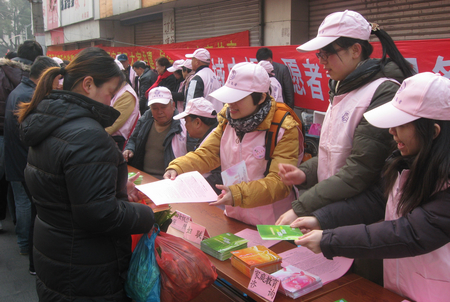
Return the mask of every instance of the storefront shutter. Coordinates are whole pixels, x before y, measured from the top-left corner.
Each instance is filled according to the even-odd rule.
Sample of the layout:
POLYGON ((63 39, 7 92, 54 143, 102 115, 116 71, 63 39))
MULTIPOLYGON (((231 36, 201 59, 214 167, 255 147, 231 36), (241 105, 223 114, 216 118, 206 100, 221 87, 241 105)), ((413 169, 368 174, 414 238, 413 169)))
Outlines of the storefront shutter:
POLYGON ((155 45, 163 44, 163 22, 162 17, 161 19, 155 20, 148 22, 139 23, 134 25, 135 29, 135 42, 136 46, 140 46, 155 45))
POLYGON ((212 37, 240 32, 246 30, 250 30, 250 46, 260 46, 261 22, 261 7, 260 0, 250 0, 246 1, 238 0, 232 0, 209 4, 204 4, 196 6, 184 8, 175 9, 175 35, 176 42, 181 42, 212 37))
MULTIPOLYGON (((377 23, 392 37, 394 41, 400 40, 436 39, 445 38, 449 38, 450 29, 450 0, 443 1, 395 0, 383 0, 379 1, 371 0, 362 1, 348 0, 341 1, 325 0, 309 1, 310 17, 309 38, 316 37, 318 28, 325 17, 332 12, 343 11, 347 9, 356 11, 362 14, 368 21, 377 23)), ((372 40, 377 41, 378 39, 373 36, 372 40)))

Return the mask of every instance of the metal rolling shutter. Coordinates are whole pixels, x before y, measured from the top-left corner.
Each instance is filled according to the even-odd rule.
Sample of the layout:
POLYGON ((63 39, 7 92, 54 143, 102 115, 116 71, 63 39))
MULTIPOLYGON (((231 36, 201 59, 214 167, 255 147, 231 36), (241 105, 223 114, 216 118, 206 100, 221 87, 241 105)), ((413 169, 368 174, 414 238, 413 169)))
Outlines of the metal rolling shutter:
POLYGON ((135 29, 135 44, 138 46, 156 45, 163 44, 163 19, 154 20, 149 22, 141 23, 134 25, 135 29))
MULTIPOLYGON (((312 38, 316 36, 318 28, 325 17, 332 12, 341 11, 348 9, 356 11, 362 14, 368 21, 377 23, 395 40, 437 39, 450 37, 450 18, 448 18, 450 11, 450 0, 438 1, 412 0, 382 0, 378 1, 372 0, 346 0, 342 1, 322 0, 309 1, 310 9, 310 18, 309 37, 312 38)), ((375 41, 379 40, 376 38, 371 38, 375 41)))
POLYGON ((246 1, 238 0, 231 0, 222 2, 177 9, 175 11, 175 28, 176 42, 181 42, 212 37, 234 33, 246 30, 250 30, 250 46, 261 46, 260 40, 261 26, 261 9, 260 0, 250 0, 246 1))

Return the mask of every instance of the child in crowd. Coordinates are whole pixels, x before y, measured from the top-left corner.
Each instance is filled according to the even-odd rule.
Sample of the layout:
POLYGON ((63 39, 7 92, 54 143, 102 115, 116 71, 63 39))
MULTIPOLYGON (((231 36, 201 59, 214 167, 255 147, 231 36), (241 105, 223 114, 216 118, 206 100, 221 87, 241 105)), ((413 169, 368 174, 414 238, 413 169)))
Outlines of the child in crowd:
POLYGON ((294 192, 291 185, 283 184, 278 175, 278 165, 281 163, 294 165, 298 163, 299 151, 299 137, 303 140, 299 131, 297 122, 289 115, 283 121, 267 174, 265 174, 268 162, 265 158, 265 137, 273 119, 277 108, 275 100, 269 95, 270 79, 264 68, 256 64, 244 62, 235 65, 232 69, 225 85, 209 95, 226 104, 218 116, 219 124, 198 149, 172 161, 167 168, 164 178, 174 179, 178 175, 185 172, 197 170, 202 174, 221 166, 223 171, 237 164, 244 162, 248 175, 248 181, 227 186, 223 185, 216 185, 222 192, 216 201, 210 205, 225 205, 225 215, 252 225, 261 224, 273 224, 278 216, 291 207, 291 202, 294 198, 294 192))
POLYGON ((364 114, 369 123, 377 127, 388 128, 396 143, 398 148, 389 158, 384 169, 382 186, 375 187, 353 198, 332 204, 314 212, 312 217, 301 217, 290 225, 297 227, 308 233, 294 242, 330 258, 340 256, 352 258, 384 258, 384 287, 415 301, 447 301, 450 294, 450 191, 449 186, 450 164, 450 86, 450 80, 437 74, 429 73, 422 73, 405 80, 392 101, 364 114))

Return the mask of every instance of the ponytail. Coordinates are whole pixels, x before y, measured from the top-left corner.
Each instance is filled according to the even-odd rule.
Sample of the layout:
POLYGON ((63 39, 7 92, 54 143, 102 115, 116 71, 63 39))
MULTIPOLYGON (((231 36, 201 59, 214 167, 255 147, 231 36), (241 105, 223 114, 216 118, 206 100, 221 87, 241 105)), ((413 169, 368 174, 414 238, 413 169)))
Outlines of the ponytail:
POLYGON ((379 28, 378 24, 375 23, 371 23, 372 27, 372 34, 376 35, 380 41, 382 46, 383 55, 380 61, 384 64, 387 60, 387 54, 391 60, 396 63, 404 75, 405 77, 409 77, 415 74, 412 65, 405 59, 396 46, 394 42, 387 32, 379 28))
MULTIPOLYGON (((383 55, 380 61, 380 66, 383 67, 388 61, 387 56, 396 64, 402 72, 405 78, 409 77, 415 74, 412 66, 403 56, 398 49, 390 36, 383 30, 379 28, 378 24, 372 22, 372 29, 371 33, 377 36, 381 43, 383 55)), ((364 40, 346 37, 340 37, 334 42, 339 46, 346 49, 357 43, 361 45, 361 57, 363 61, 369 59, 373 51, 373 47, 368 40, 364 40)), ((332 45, 333 43, 331 43, 321 49, 330 54, 336 54, 336 51, 332 45)))
POLYGON ((61 68, 57 67, 52 67, 47 69, 41 77, 36 87, 36 88, 30 103, 23 102, 19 105, 19 109, 17 110, 16 114, 18 118, 18 122, 21 123, 28 115, 31 111, 35 109, 44 98, 47 95, 52 91, 53 87, 53 83, 57 76, 61 74, 61 68))

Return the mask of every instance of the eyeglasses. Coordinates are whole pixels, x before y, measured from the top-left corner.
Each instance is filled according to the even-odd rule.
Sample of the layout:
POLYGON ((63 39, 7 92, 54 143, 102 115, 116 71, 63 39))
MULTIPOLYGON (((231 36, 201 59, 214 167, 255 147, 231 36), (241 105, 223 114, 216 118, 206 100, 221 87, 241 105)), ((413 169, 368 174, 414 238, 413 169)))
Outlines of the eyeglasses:
POLYGON ((318 51, 320 52, 316 53, 316 57, 319 59, 321 59, 325 61, 327 61, 329 56, 334 55, 332 54, 336 54, 340 51, 346 49, 344 48, 338 48, 340 49, 335 49, 335 51, 334 53, 330 53, 323 51, 318 51))

